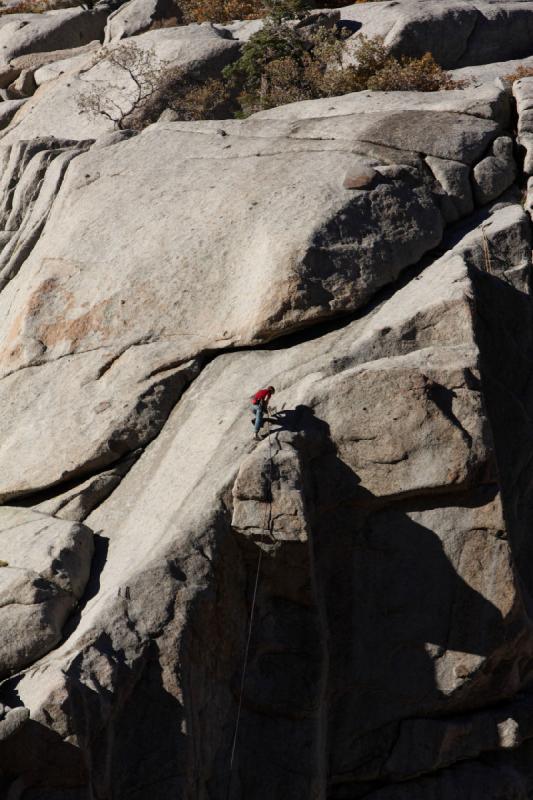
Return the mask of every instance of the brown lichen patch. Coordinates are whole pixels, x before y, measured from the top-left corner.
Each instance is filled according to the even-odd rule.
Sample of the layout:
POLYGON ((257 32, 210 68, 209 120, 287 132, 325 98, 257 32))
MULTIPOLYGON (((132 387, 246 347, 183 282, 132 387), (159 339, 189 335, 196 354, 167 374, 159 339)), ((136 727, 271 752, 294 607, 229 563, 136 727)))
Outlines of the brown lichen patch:
POLYGON ((31 317, 36 316, 43 306, 45 302, 49 302, 49 295, 58 291, 63 291, 58 289, 58 279, 54 277, 51 277, 42 282, 32 293, 29 298, 26 308, 26 314, 31 317))
POLYGON ((104 325, 107 315, 106 313, 111 301, 107 299, 99 302, 86 312, 73 319, 60 318, 40 326, 37 335, 39 339, 48 348, 65 341, 70 342, 70 350, 74 350, 81 340, 95 334, 99 334, 104 337, 107 332, 104 325))
POLYGON ((56 277, 52 277, 43 281, 30 295, 24 306, 15 316, 4 339, 2 349, 0 353, 0 361, 14 366, 25 358, 25 348, 22 340, 26 338, 37 339, 32 330, 32 326, 42 310, 50 306, 60 298, 63 314, 72 302, 72 296, 61 288, 56 277))

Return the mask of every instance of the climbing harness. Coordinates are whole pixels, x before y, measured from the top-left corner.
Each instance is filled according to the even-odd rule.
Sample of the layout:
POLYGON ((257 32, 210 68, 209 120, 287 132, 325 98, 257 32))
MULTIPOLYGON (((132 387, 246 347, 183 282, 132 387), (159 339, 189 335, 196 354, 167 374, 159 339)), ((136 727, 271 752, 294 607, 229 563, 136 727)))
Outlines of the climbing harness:
MULTIPOLYGON (((257 598, 263 553, 263 549, 260 545, 255 575, 255 579, 250 613, 240 686, 237 714, 232 742, 226 800, 229 800, 231 791, 234 761, 237 747, 240 722, 249 656, 257 598)), ((273 462, 269 420, 266 418, 268 445, 269 443, 269 457, 268 492, 262 528, 263 532, 272 536, 271 527, 273 462)))

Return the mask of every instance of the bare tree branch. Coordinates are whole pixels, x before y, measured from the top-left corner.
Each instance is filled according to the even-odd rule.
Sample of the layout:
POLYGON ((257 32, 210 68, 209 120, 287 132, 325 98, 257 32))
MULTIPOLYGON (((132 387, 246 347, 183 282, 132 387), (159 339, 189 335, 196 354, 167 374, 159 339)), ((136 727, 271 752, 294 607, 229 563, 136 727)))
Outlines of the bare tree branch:
POLYGON ((106 62, 122 71, 126 85, 115 83, 96 82, 85 92, 79 95, 77 102, 80 113, 86 113, 94 117, 102 116, 110 120, 116 128, 121 129, 126 118, 147 106, 153 97, 174 77, 178 78, 178 71, 173 69, 168 62, 159 60, 153 48, 147 49, 141 48, 134 42, 129 42, 114 48, 103 48, 96 57, 92 65, 91 69, 102 63, 106 62))

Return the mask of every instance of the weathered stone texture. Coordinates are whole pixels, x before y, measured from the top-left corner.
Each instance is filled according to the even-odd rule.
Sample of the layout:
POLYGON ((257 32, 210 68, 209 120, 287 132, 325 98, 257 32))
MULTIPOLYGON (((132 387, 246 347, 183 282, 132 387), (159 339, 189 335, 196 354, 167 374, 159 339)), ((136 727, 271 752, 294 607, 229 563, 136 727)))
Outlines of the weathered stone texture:
POLYGON ((75 8, 50 11, 40 14, 15 14, 0 17, 0 62, 7 65, 14 59, 23 55, 71 48, 87 44, 95 39, 102 40, 109 9, 103 6, 90 10, 75 8))
MULTIPOLYGON (((79 9, 12 28, 0 16, 0 46, 10 29, 15 55, 0 68, 0 82, 31 98, 7 102, 0 146, 0 637, 0 794, 8 800, 147 800, 357 800, 530 799, 533 679, 531 497, 533 317, 531 221, 519 189, 522 149, 529 178, 529 82, 517 81, 518 141, 515 147, 513 99, 502 83, 441 92, 362 92, 268 109, 245 120, 161 121, 136 134, 81 114, 77 99, 82 87, 117 78, 97 43, 77 49, 57 20, 98 17, 79 9), (261 442, 253 441, 249 395, 270 382, 277 388, 261 442), (242 710, 231 773, 229 768, 238 709, 242 710)), ((386 1, 331 12, 366 33, 382 33, 396 54, 434 49, 441 62, 458 66, 530 55, 533 2, 386 1)), ((110 47, 154 47, 156 57, 206 78, 234 59, 258 21, 144 30, 171 6, 133 0, 108 18, 110 47)))
POLYGON ((533 4, 528 0, 479 0, 475 4, 461 0, 401 0, 385 0, 376 5, 357 4, 341 9, 341 19, 360 25, 359 31, 368 36, 381 35, 392 52, 398 55, 420 56, 430 51, 444 68, 463 67, 532 56, 531 37, 533 29, 533 4))

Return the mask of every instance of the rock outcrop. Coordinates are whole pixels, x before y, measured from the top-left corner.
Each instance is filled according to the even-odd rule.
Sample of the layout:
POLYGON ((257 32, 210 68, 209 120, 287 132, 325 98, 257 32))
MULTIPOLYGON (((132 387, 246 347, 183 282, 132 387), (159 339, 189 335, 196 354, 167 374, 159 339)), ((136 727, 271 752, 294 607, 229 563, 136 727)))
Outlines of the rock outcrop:
POLYGON ((70 611, 82 595, 88 579, 93 551, 92 533, 86 528, 26 509, 3 507, 0 511, 0 548, 3 566, 0 570, 0 615, 4 632, 0 654, 0 675, 4 677, 33 662, 59 642, 63 625, 70 611))
POLYGON ((173 0, 130 0, 121 6, 109 16, 106 28, 104 42, 108 44, 114 41, 143 33, 159 23, 171 21, 182 21, 183 15, 178 3, 173 0))
POLYGON ((456 68, 522 58, 531 56, 531 37, 533 30, 533 3, 527 0, 478 0, 475 4, 464 0, 384 0, 377 5, 364 3, 345 7, 341 10, 341 19, 352 24, 356 31, 369 36, 381 35, 393 53, 399 55, 420 56, 430 51, 444 68, 456 68))
POLYGON ((0 16, 0 64, 9 65, 12 60, 23 55, 70 48, 87 44, 95 39, 102 40, 109 10, 105 7, 88 10, 79 8, 55 10, 37 14, 27 14, 0 16))
POLYGON ((411 55, 431 48, 445 66, 480 65, 499 79, 440 92, 361 92, 288 104, 241 119, 154 122, 139 133, 82 109, 80 93, 100 84, 126 100, 131 89, 120 83, 111 54, 132 46, 201 83, 233 61, 258 21, 148 29, 158 14, 173 19, 167 6, 132 0, 109 16, 106 50, 82 20, 108 18, 109 7, 39 15, 5 61, 6 92, 24 96, 0 102, 0 559, 0 796, 6 800, 146 800, 450 800, 457 797, 529 800, 532 796, 533 710, 532 542, 533 338, 531 191, 531 78, 505 82, 500 61, 532 58, 533 2, 384 2, 360 4, 333 12, 357 33, 382 33, 394 53, 411 55), (250 394, 268 383, 276 386, 262 441, 252 440, 250 394), (79 40, 53 38, 50 19, 78 19, 79 40))

